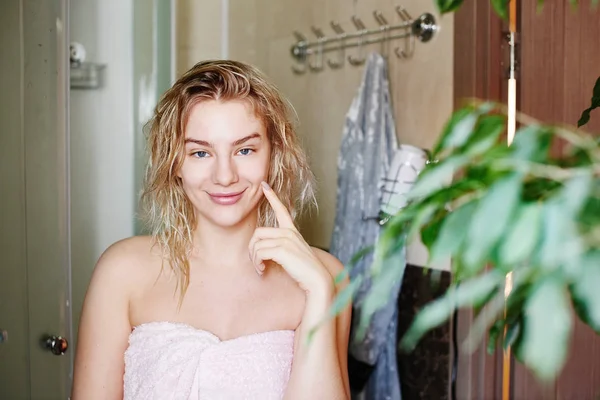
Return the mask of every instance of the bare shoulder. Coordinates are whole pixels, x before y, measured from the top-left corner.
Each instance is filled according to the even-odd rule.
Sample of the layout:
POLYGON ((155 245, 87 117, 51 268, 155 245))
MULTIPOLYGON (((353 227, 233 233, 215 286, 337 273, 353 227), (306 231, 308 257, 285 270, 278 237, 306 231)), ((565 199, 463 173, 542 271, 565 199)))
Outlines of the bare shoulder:
POLYGON ((149 236, 135 236, 127 238, 118 241, 109 246, 104 252, 100 258, 100 262, 107 260, 111 261, 128 260, 149 256, 153 248, 153 239, 149 236))
POLYGON ((157 259, 159 255, 158 251, 153 244, 153 239, 148 236, 135 236, 128 238, 119 240, 108 247, 99 258, 93 273, 93 278, 99 276, 110 279, 115 284, 120 283, 124 284, 135 281, 139 276, 142 271, 142 266, 152 264, 152 259, 157 259))
POLYGON ((112 266, 117 269, 117 266, 134 265, 141 261, 146 261, 147 259, 155 257, 159 255, 157 248, 154 244, 153 239, 149 236, 133 236, 116 242, 111 245, 103 252, 98 261, 98 267, 112 266))
MULTIPOLYGON (((311 247, 312 251, 326 268, 330 274, 334 279, 343 271, 344 267, 343 263, 334 256, 327 252, 319 248, 315 247, 311 247)), ((345 285, 347 279, 345 279, 342 281, 345 285)))

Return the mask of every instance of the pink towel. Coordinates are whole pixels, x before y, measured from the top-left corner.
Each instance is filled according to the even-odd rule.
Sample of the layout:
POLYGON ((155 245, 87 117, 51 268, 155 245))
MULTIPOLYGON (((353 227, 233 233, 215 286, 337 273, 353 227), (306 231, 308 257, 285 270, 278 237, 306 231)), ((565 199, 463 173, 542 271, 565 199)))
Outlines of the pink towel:
POLYGON ((223 341, 208 331, 200 330, 186 324, 165 322, 152 322, 137 326, 130 335, 128 348, 125 353, 124 400, 151 400, 257 399, 266 400, 283 398, 292 366, 294 339, 294 330, 272 331, 254 334, 223 341))

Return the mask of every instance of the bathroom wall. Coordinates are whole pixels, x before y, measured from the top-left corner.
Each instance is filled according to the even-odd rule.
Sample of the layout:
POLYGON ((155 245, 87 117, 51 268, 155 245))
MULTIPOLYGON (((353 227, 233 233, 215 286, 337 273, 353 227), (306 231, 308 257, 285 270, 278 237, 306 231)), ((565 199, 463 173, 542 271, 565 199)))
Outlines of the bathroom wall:
POLYGON ((228 15, 226 6, 229 0, 205 0, 201 1, 191 0, 175 0, 176 8, 176 71, 178 77, 196 63, 202 60, 226 57, 227 43, 227 37, 223 35, 223 30, 227 28, 228 23, 224 20, 228 15))
POLYGON ((73 322, 76 335, 81 307, 93 269, 99 257, 106 248, 116 241, 143 232, 144 228, 138 217, 138 200, 147 158, 145 150, 144 126, 151 116, 159 96, 170 86, 173 78, 173 61, 171 22, 172 2, 168 0, 79 0, 70 2, 71 40, 85 45, 87 61, 105 64, 102 87, 91 90, 71 90, 70 119, 71 153, 71 199, 73 322))
MULTIPOLYGON (((362 76, 363 67, 354 67, 347 63, 339 70, 326 69, 321 72, 296 75, 290 70, 294 62, 289 50, 294 42, 293 29, 314 38, 310 31, 311 24, 320 27, 328 35, 334 34, 329 27, 329 20, 338 21, 347 32, 355 29, 351 22, 351 15, 358 15, 368 27, 376 28, 377 24, 372 15, 374 10, 380 10, 390 23, 400 21, 393 7, 401 4, 415 17, 427 11, 435 14, 434 1, 407 0, 400 3, 388 0, 365 1, 317 0, 298 1, 286 0, 212 0, 203 2, 202 9, 195 0, 178 0, 178 71, 182 72, 199 60, 225 56, 255 64, 271 77, 294 106, 299 118, 299 131, 311 160, 313 170, 318 180, 318 194, 319 212, 301 222, 302 232, 312 245, 328 249, 334 219, 337 176, 336 160, 345 116, 362 76)), ((399 60, 392 50, 403 41, 394 41, 386 48, 376 44, 370 46, 368 50, 388 52, 389 56, 389 70, 398 137, 400 142, 426 148, 433 145, 452 109, 453 16, 437 17, 441 28, 432 41, 424 44, 418 43, 413 58, 409 60, 399 60)), ((354 54, 351 48, 346 54, 354 54)))
POLYGON ((133 68, 133 28, 133 0, 79 0, 70 2, 71 40, 79 42, 85 46, 88 61, 106 64, 103 87, 91 90, 71 90, 70 123, 71 184, 72 274, 73 322, 75 335, 83 300, 92 271, 99 256, 111 243, 132 235, 134 231, 134 171, 133 68))

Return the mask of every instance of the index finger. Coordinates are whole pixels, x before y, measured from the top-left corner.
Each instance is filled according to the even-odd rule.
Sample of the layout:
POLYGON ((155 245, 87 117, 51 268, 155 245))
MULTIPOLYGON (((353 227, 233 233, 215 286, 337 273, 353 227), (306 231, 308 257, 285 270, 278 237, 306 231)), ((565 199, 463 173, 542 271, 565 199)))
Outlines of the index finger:
POLYGON ((263 181, 262 184, 263 192, 265 196, 269 202, 274 212, 279 225, 279 227, 291 229, 296 230, 293 220, 289 212, 285 206, 280 200, 272 189, 267 183, 263 181))

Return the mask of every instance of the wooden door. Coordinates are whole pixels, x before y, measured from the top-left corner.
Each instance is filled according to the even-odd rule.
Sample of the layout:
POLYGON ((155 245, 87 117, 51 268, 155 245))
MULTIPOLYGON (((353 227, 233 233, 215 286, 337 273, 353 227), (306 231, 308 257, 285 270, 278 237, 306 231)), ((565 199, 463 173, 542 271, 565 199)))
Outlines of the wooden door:
MULTIPOLYGON (((595 81, 600 75, 600 9, 592 10, 589 1, 581 1, 577 9, 571 7, 568 1, 547 1, 540 14, 534 1, 519 1, 521 49, 521 71, 519 79, 520 95, 517 106, 521 111, 542 121, 576 126, 582 110, 589 107, 595 81)), ((564 369, 555 383, 542 386, 521 364, 515 363, 512 378, 513 398, 517 400, 560 399, 594 400, 600 397, 600 337, 574 315, 574 322, 568 359, 564 369)), ((583 129, 600 135, 600 109, 592 113, 590 122, 583 129)))
POLYGON ((69 279, 70 274, 69 247, 68 132, 68 0, 1 0, 0 6, 0 256, 0 330, 7 333, 0 346, 0 399, 68 399, 72 365, 70 349, 63 355, 56 356, 44 345, 50 336, 60 336, 70 340, 71 321, 69 279))
MULTIPOLYGON (((578 10, 572 9, 567 1, 546 0, 542 13, 537 12, 537 1, 518 1, 519 27, 519 69, 517 79, 517 109, 545 122, 567 124, 575 127, 582 110, 589 106, 594 83, 600 74, 600 10, 591 11, 589 2, 581 1, 578 10)), ((454 49, 454 79, 455 107, 459 107, 464 99, 474 97, 506 102, 506 83, 503 62, 506 58, 506 43, 502 36, 507 26, 492 12, 488 0, 466 0, 455 16, 454 49)), ((556 399, 597 399, 600 394, 600 337, 576 319, 566 366, 555 383, 542 387, 522 365, 512 361, 510 398, 517 400, 556 399)), ((457 399, 500 399, 502 395, 502 358, 498 352, 492 357, 481 350, 470 356, 459 354, 457 399)), ((471 312, 465 311, 460 313, 458 328, 458 341, 465 337, 472 321, 471 312)), ((600 134, 600 110, 592 113, 591 122, 583 129, 600 134)))

